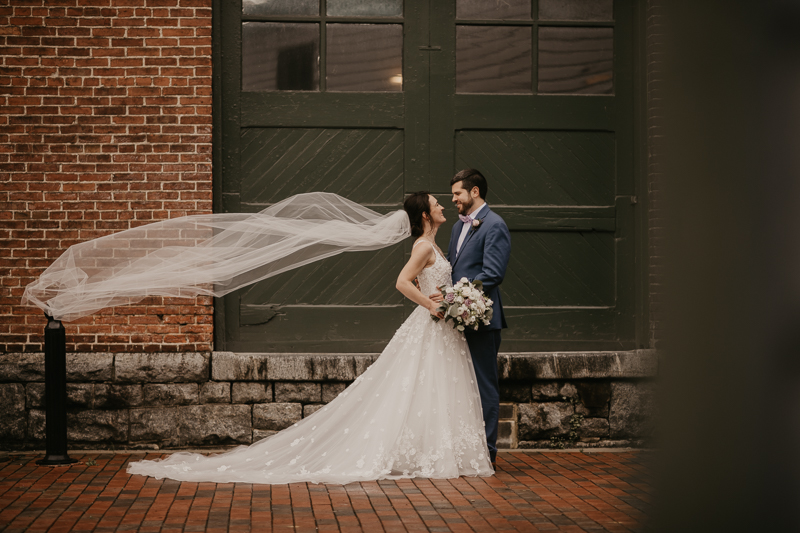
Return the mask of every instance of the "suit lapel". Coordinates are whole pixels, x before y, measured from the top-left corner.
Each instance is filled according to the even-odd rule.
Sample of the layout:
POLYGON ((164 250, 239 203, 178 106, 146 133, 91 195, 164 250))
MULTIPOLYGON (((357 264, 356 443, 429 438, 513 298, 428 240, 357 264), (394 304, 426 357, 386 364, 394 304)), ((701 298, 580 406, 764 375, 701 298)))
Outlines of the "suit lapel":
MULTIPOLYGON (((469 241, 473 235, 477 231, 474 227, 469 229, 467 234, 462 244, 461 249, 457 254, 452 264, 453 267, 462 255, 469 241)), ((481 220, 483 224, 483 219, 487 216, 490 210, 487 204, 486 208, 482 212, 481 216, 478 217, 477 220, 481 220)), ((464 224, 463 222, 460 223, 464 224)), ((457 240, 456 245, 457 247, 457 240)))
POLYGON ((458 220, 454 225, 454 231, 451 235, 451 239, 449 245, 448 254, 448 258, 450 261, 452 267, 455 263, 457 254, 456 253, 457 242, 463 225, 462 221, 458 220))

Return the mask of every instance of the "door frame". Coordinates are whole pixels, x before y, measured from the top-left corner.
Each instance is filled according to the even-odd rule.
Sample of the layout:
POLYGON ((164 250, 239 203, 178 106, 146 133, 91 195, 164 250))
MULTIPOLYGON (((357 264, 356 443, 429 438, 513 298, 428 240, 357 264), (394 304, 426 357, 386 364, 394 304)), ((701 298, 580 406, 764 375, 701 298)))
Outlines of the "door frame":
MULTIPOLYGON (((625 182, 617 181, 617 227, 621 224, 632 242, 621 256, 616 281, 628 285, 625 303, 620 310, 620 323, 627 322, 626 341, 614 346, 602 341, 589 349, 627 349, 652 347, 649 311, 649 213, 646 120, 646 4, 638 0, 615 0, 615 24, 625 24, 632 30, 626 37, 615 31, 615 62, 624 68, 615 69, 615 94, 620 102, 628 98, 629 105, 615 105, 616 122, 629 121, 628 137, 617 150, 618 165, 624 161, 628 169, 625 182), (633 209, 633 216, 620 221, 620 209, 633 209)), ((224 0, 212 0, 212 192, 214 212, 239 212, 238 195, 230 194, 223 179, 239 162, 237 150, 223 151, 226 136, 239 134, 243 102, 232 96, 239 94, 241 64, 228 61, 226 69, 224 49, 241 49, 240 31, 241 17, 228 14, 230 7, 224 0)), ((430 187, 429 176, 437 174, 444 162, 432 162, 433 155, 422 162, 411 156, 416 150, 405 150, 406 190, 430 187)), ((216 298, 214 305, 214 350, 225 350, 228 315, 238 313, 238 309, 225 303, 224 298, 216 298)), ((428 144, 431 124, 411 123, 413 113, 405 113, 404 123, 406 142, 428 144)), ((441 15, 439 10, 432 14, 428 9, 429 3, 414 4, 408 1, 404 10, 404 27, 423 27, 413 22, 441 15)), ((417 54, 420 61, 428 61, 434 51, 418 45, 419 36, 404 39, 404 77, 414 75, 413 70, 405 68, 407 54, 417 54)), ((552 346, 532 342, 530 351, 559 350, 559 342, 552 346)), ((426 105, 425 99, 417 99, 404 91, 401 97, 406 99, 405 105, 426 105)), ((344 94, 343 101, 363 102, 364 94, 344 94)), ((583 349, 564 342, 564 349, 583 349)), ((430 84, 438 83, 432 78, 430 84)), ((430 113, 419 115, 430 117, 430 113)))

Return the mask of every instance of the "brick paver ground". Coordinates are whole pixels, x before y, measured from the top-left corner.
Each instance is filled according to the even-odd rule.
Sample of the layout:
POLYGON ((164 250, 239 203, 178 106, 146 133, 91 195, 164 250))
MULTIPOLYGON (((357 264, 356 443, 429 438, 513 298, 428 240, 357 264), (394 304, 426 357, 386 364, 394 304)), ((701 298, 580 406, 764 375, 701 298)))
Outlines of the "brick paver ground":
MULTIPOLYGON (((450 480, 407 480, 354 483, 345 486, 305 484, 277 485, 226 484, 181 482, 128 475, 125 471, 127 461, 143 459, 145 453, 72 453, 80 463, 67 467, 41 467, 34 464, 41 454, 10 454, 0 457, 0 532, 134 531, 145 532, 214 531, 341 531, 345 532, 442 531, 464 532, 505 531, 637 531, 643 526, 649 499, 648 468, 650 454, 642 451, 612 452, 511 452, 499 453, 497 474, 489 478, 462 478, 450 480)), ((160 453, 148 453, 147 458, 160 457, 160 453)))

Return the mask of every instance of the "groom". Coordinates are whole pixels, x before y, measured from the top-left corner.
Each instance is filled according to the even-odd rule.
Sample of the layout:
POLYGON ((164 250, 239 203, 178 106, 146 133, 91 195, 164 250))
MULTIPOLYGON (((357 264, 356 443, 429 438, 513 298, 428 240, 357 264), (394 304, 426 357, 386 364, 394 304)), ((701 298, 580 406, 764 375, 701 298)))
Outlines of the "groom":
POLYGON ((488 447, 493 467, 496 460, 496 446, 499 411, 499 390, 497 356, 501 340, 501 329, 507 327, 500 296, 499 286, 505 276, 510 254, 510 234, 507 226, 501 217, 489 209, 485 201, 488 187, 485 177, 477 170, 468 169, 458 172, 451 180, 452 199, 458 208, 459 218, 452 230, 447 256, 452 266, 452 281, 456 282, 465 276, 471 281, 480 280, 483 284, 484 293, 493 300, 493 318, 488 326, 480 326, 478 331, 467 329, 465 333, 478 382, 488 447))

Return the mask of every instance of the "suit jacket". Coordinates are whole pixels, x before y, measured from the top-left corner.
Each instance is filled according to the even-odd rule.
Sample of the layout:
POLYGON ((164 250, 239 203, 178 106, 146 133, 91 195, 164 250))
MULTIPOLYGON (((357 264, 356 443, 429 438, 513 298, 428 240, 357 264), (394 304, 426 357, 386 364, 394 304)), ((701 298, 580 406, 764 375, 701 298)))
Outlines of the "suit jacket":
POLYGON ((488 326, 481 326, 481 330, 495 330, 507 327, 503 311, 499 287, 504 278, 510 255, 510 233, 507 226, 501 217, 489 209, 488 205, 478 213, 478 220, 482 221, 480 227, 469 229, 458 255, 456 251, 457 243, 464 223, 459 220, 453 225, 448 251, 448 258, 452 268, 452 278, 454 283, 464 277, 471 281, 480 280, 483 284, 484 293, 493 300, 493 318, 488 326))

